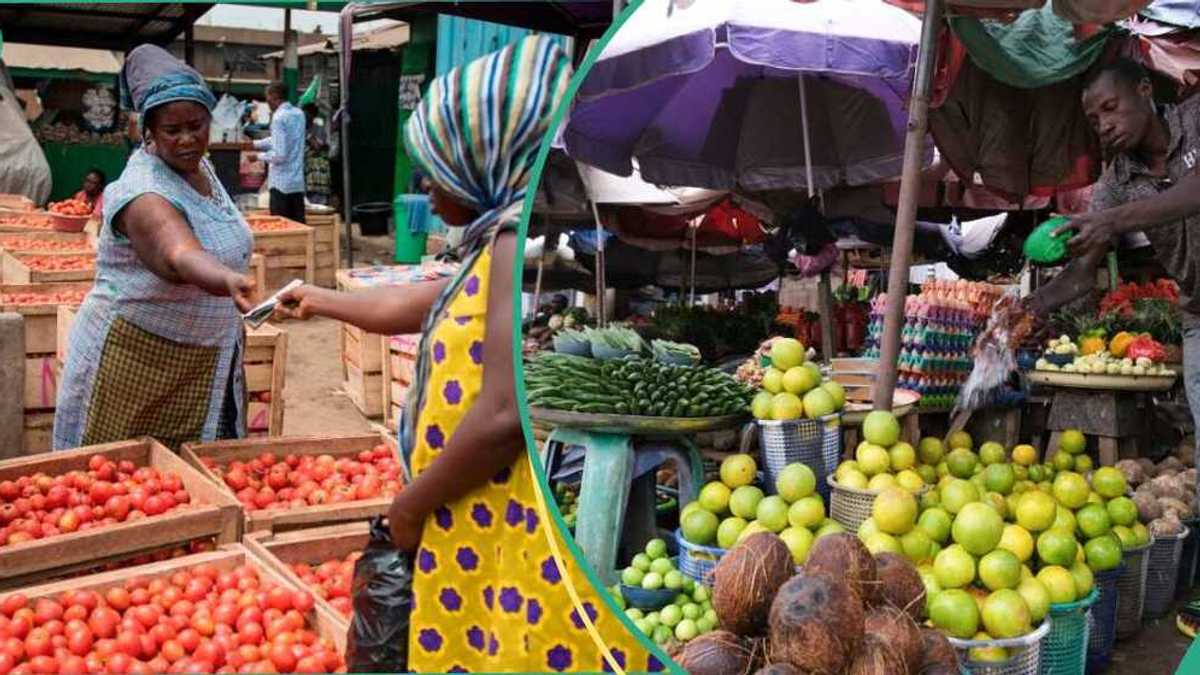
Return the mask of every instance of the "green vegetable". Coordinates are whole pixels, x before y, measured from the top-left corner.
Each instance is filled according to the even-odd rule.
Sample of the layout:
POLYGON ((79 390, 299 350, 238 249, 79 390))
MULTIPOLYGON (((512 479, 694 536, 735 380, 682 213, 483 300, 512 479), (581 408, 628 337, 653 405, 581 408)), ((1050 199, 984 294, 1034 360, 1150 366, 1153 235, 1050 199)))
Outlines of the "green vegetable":
POLYGON ((617 361, 601 361, 559 353, 542 352, 525 363, 528 402, 531 406, 586 413, 651 415, 689 417, 729 415, 745 412, 754 391, 721 371, 700 366, 678 366, 641 358, 633 358, 617 361))

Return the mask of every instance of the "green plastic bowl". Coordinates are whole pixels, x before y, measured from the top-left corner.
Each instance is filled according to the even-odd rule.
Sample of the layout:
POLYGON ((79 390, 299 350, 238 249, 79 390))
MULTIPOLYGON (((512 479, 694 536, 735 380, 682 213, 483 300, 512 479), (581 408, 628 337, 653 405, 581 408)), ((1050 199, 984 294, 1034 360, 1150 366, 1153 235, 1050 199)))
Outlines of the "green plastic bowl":
POLYGON ((1040 224, 1027 238, 1024 243, 1023 250, 1025 256, 1034 263, 1042 265, 1055 265, 1062 261, 1067 255, 1067 243, 1072 235, 1070 231, 1065 231, 1057 236, 1052 235, 1054 230, 1068 223, 1068 219, 1063 216, 1056 216, 1040 224))

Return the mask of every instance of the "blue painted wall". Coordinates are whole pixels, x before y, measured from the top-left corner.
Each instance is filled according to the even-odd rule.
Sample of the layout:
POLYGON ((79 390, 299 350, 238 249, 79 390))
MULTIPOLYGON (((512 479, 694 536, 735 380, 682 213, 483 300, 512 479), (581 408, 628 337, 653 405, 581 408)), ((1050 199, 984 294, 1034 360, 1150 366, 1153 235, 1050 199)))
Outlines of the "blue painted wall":
MULTIPOLYGON (((469 62, 488 53, 495 51, 530 34, 530 30, 509 26, 445 15, 440 15, 438 19, 436 69, 436 74, 441 75, 455 67, 469 62)), ((563 36, 554 36, 561 46, 566 47, 567 38, 563 36)))

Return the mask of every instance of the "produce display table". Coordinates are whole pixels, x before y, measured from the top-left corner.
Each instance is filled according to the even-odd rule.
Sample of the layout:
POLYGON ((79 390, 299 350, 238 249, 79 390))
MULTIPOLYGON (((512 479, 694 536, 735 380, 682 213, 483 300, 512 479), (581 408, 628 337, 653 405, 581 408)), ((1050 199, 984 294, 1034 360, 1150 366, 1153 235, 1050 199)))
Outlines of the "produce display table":
POLYGON ((548 473, 557 480, 580 472, 578 457, 582 453, 582 464, 575 538, 584 556, 607 585, 617 581, 616 561, 623 534, 631 547, 639 548, 657 535, 655 523, 655 468, 670 459, 678 466, 680 504, 696 500, 703 477, 702 458, 687 437, 698 432, 741 427, 745 420, 741 415, 710 418, 662 418, 639 416, 590 414, 531 408, 530 415, 535 422, 554 426, 543 448, 542 459, 548 473))
POLYGON ((1062 432, 1068 429, 1076 429, 1089 436, 1096 436, 1098 441, 1098 460, 1101 465, 1112 466, 1118 459, 1137 457, 1136 437, 1142 434, 1145 404, 1143 400, 1145 393, 1170 389, 1174 382, 1174 376, 1118 376, 1041 372, 1034 371, 1028 374, 1029 382, 1052 388, 1053 396, 1046 428, 1051 432, 1046 458, 1048 462, 1057 451, 1062 432))

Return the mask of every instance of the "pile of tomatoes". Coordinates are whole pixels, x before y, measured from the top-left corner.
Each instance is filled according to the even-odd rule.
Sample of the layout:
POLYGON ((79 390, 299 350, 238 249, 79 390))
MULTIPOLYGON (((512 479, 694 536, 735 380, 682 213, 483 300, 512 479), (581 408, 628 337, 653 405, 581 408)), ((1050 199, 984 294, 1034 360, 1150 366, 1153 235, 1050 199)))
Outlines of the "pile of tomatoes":
POLYGON ((134 579, 106 589, 69 591, 56 599, 43 597, 32 600, 18 593, 0 599, 0 675, 24 673, 270 673, 344 672, 344 661, 333 644, 308 628, 306 616, 315 602, 309 591, 291 590, 262 579, 254 567, 247 565, 227 570, 205 563, 167 575, 134 579))
POLYGON ((234 461, 223 467, 206 457, 200 460, 233 491, 246 510, 283 509, 330 503, 334 504, 394 495, 399 492, 401 468, 396 453, 383 444, 372 449, 336 458, 331 454, 311 455, 288 454, 280 458, 270 451, 248 461, 234 461))
POLYGON ((355 563, 363 554, 359 551, 354 551, 342 559, 332 559, 313 566, 302 563, 292 564, 290 567, 305 584, 312 589, 315 594, 328 601, 331 606, 344 617, 349 618, 353 611, 351 594, 355 563))
POLYGON ((75 216, 90 216, 93 211, 93 207, 87 201, 71 198, 57 202, 51 202, 48 206, 49 211, 60 215, 75 216))
POLYGON ((0 480, 0 547, 76 531, 83 531, 184 509, 191 501, 179 475, 172 472, 163 472, 151 467, 138 467, 130 460, 115 462, 103 455, 92 455, 86 471, 78 470, 55 476, 40 472, 12 480, 0 480))
POLYGON ((86 289, 76 291, 66 291, 55 293, 27 292, 9 293, 0 293, 0 306, 66 305, 76 305, 81 304, 87 293, 86 289))
POLYGON ((52 224, 49 218, 44 215, 31 214, 25 215, 0 216, 0 225, 12 226, 24 229, 44 229, 48 230, 52 228, 52 224))
POLYGON ((247 222, 252 232, 267 232, 284 231, 302 229, 302 225, 294 221, 288 219, 275 216, 248 216, 247 222))
POLYGON ((23 255, 19 258, 24 265, 33 270, 40 271, 79 271, 95 269, 95 255, 23 255))
POLYGON ((4 248, 10 251, 21 252, 80 252, 88 250, 87 244, 81 241, 70 241, 34 239, 18 235, 0 237, 0 248, 4 248))

